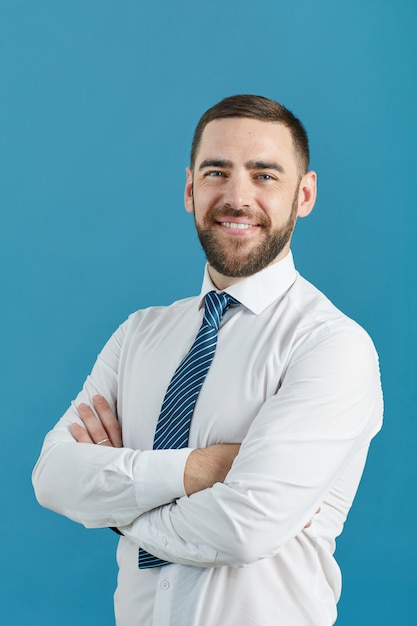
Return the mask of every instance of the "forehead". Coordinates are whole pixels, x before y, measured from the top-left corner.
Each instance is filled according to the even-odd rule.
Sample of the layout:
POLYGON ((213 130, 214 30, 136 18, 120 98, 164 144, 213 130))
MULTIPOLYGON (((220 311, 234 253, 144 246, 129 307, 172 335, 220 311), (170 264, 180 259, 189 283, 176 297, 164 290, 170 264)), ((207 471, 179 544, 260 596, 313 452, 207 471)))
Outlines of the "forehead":
POLYGON ((293 165, 296 169, 296 156, 290 130, 283 124, 247 118, 226 118, 212 121, 208 123, 203 132, 196 159, 196 168, 200 162, 208 158, 224 158, 234 162, 256 160, 277 160, 288 166, 293 165))

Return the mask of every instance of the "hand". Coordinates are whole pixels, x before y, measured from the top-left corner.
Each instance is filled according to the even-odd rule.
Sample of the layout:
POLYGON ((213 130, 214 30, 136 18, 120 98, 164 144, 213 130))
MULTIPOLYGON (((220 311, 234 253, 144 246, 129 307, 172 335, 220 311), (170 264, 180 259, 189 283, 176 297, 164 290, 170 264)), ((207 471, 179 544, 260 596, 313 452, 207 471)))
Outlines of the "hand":
POLYGON ((212 487, 217 482, 223 482, 230 469, 232 464, 240 449, 240 444, 217 444, 208 447, 194 450, 190 453, 185 466, 184 475, 184 488, 188 496, 204 489, 212 487))
POLYGON ((95 414, 91 407, 86 404, 81 404, 77 407, 80 417, 84 424, 84 428, 76 422, 70 426, 71 433, 77 442, 98 444, 103 446, 120 448, 123 444, 120 424, 105 398, 99 395, 93 396, 93 406, 97 414, 95 414))

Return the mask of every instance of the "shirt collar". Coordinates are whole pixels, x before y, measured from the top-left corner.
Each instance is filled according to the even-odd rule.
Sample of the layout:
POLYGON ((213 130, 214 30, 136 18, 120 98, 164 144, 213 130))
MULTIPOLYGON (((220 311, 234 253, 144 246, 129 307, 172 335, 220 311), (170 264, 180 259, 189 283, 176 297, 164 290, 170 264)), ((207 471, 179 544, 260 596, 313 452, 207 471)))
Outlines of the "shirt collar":
MULTIPOLYGON (((295 268, 291 250, 283 259, 278 262, 268 266, 259 272, 253 275, 243 279, 227 288, 224 291, 235 298, 243 305, 255 314, 259 314, 264 311, 267 307, 284 294, 294 282, 297 276, 297 272, 295 268)), ((207 265, 206 265, 199 302, 199 307, 202 306, 205 295, 210 291, 219 291, 214 285, 209 275, 207 265)))

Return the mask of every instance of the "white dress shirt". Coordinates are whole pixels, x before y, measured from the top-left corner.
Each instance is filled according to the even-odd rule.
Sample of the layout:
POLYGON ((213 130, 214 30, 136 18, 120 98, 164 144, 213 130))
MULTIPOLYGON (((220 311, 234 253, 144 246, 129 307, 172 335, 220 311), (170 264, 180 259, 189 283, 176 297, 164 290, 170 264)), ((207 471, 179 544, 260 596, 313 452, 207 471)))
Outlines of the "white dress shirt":
POLYGON ((32 477, 40 503, 88 527, 118 526, 123 533, 117 551, 119 574, 115 600, 116 626, 327 626, 334 623, 341 584, 339 569, 334 559, 335 538, 340 534, 362 473, 370 441, 382 425, 382 401, 378 363, 373 344, 364 330, 334 307, 323 294, 297 274, 290 253, 283 260, 225 290, 242 304, 228 309, 221 322, 215 357, 199 395, 192 420, 188 449, 152 451, 154 433, 162 401, 173 372, 191 346, 201 324, 204 294, 215 289, 206 271, 200 296, 181 300, 168 307, 154 307, 136 312, 117 330, 102 351, 79 396, 47 437, 32 477), (124 448, 119 449, 76 443, 68 430, 71 422, 80 421, 75 407, 83 401, 90 404, 95 393, 103 394, 117 411, 122 425, 124 448), (191 449, 222 442, 243 444, 225 481, 187 498, 183 483, 184 466, 191 449), (148 570, 138 570, 138 545, 173 564, 148 570))

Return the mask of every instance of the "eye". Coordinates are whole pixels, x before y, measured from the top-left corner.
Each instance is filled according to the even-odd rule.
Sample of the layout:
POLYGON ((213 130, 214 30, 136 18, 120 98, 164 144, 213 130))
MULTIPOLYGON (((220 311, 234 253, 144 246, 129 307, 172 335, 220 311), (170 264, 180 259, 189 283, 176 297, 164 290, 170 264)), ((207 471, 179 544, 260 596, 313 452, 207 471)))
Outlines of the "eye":
POLYGON ((224 172, 217 170, 210 170, 205 173, 206 178, 207 177, 211 177, 213 178, 220 177, 224 177, 224 172))
POLYGON ((274 178, 272 175, 268 174, 259 174, 255 177, 259 180, 262 181, 267 181, 274 180, 274 178))

